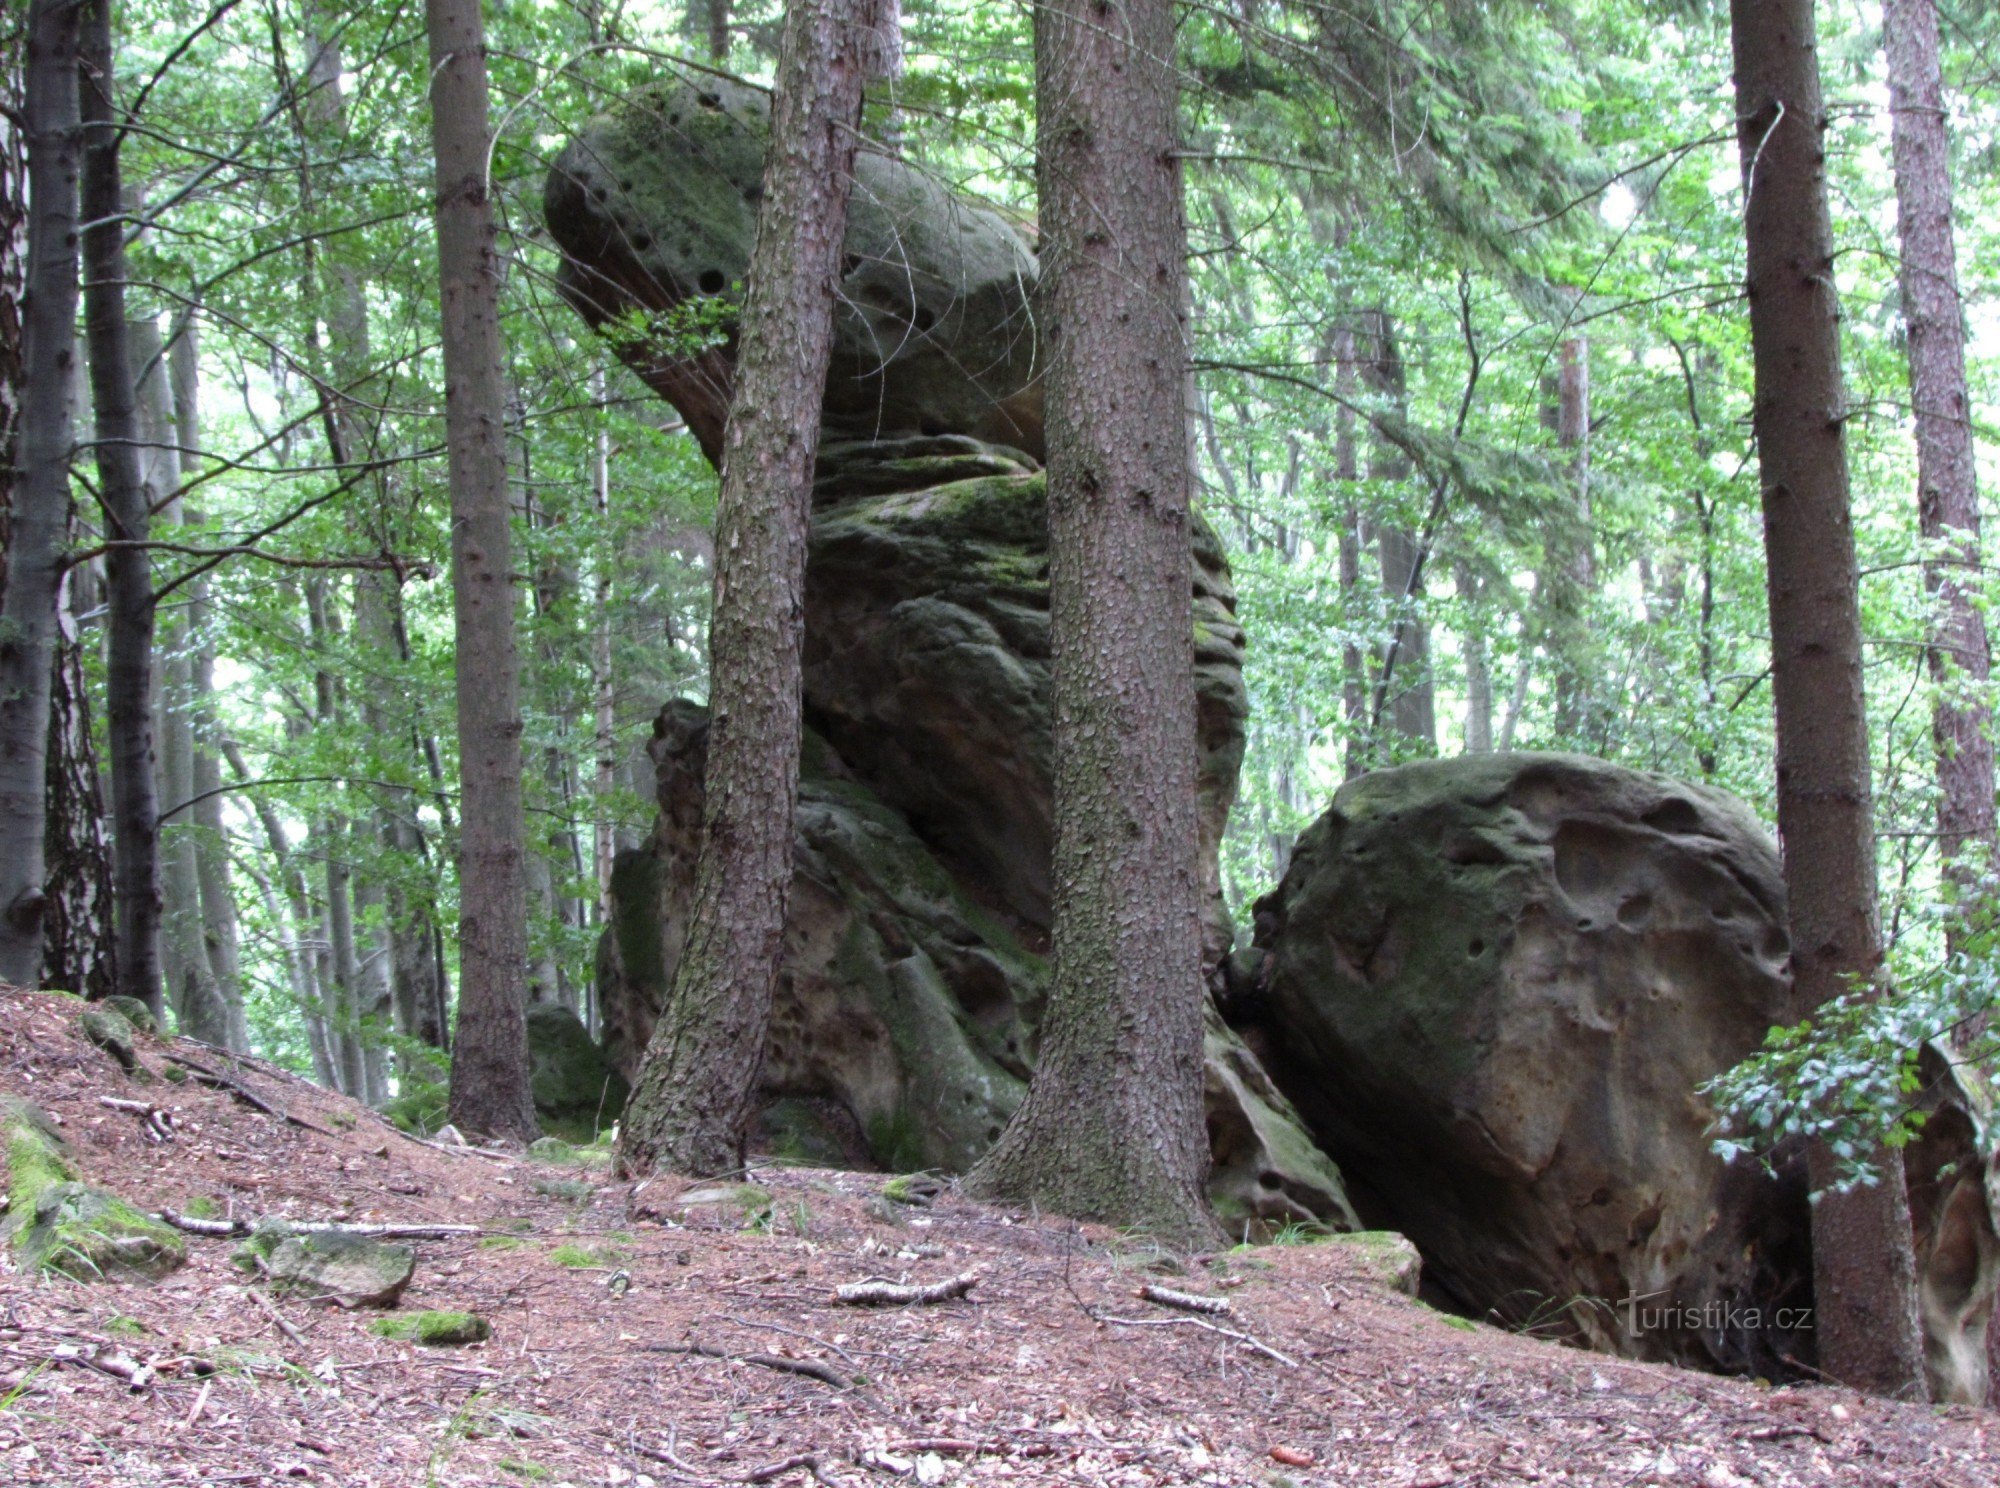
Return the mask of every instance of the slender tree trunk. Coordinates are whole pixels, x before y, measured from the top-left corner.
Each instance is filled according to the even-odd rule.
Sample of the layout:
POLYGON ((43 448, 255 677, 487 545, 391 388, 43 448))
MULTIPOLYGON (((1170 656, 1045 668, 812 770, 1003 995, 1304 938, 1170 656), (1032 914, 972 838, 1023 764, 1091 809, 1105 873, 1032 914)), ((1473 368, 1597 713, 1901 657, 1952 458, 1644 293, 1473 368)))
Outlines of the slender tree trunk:
POLYGON ((764 1049, 793 871, 800 714, 802 594, 812 476, 867 59, 873 0, 796 0, 786 10, 734 398, 725 435, 711 630, 711 723, 703 827, 690 923, 670 995, 639 1069, 620 1144, 621 1167, 712 1174, 738 1167, 764 1049))
MULTIPOLYGON (((189 657, 191 744, 191 781, 195 800, 189 809, 198 882, 203 947, 222 1012, 224 1046, 241 1052, 249 1047, 241 976, 238 925, 232 888, 219 748, 220 726, 215 712, 213 671, 216 657, 208 579, 199 576, 185 585, 189 657)), ((182 478, 199 474, 201 439, 196 331, 189 323, 182 326, 168 347, 182 478)), ((200 515, 184 505, 183 524, 200 527, 200 515)))
MULTIPOLYGON (((1420 545, 1417 537, 1401 524, 1387 522, 1376 525, 1377 553, 1385 600, 1391 608, 1393 628, 1390 642, 1381 659, 1387 673, 1389 727, 1425 757, 1436 753, 1435 689, 1429 657, 1429 626, 1423 614, 1423 590, 1419 568, 1420 545)), ((1384 309, 1365 312, 1366 335, 1360 363, 1361 376, 1369 391, 1400 415, 1407 411, 1407 374, 1392 316, 1384 309)), ((1409 456, 1378 433, 1372 440, 1369 481, 1392 496, 1409 481, 1412 471, 1409 456)))
POLYGON ((1569 337, 1559 343, 1559 369, 1544 418, 1568 457, 1573 505, 1554 513, 1547 526, 1547 545, 1540 606, 1546 647, 1549 656, 1556 736, 1566 747, 1580 745, 1590 723, 1591 638, 1587 611, 1595 580, 1589 485, 1589 402, 1588 345, 1582 338, 1569 337))
POLYGON ((28 270, 28 233, 29 207, 26 135, 22 126, 27 116, 23 90, 28 27, 25 17, 0 31, 0 597, 4 595, 12 490, 19 475, 21 403, 25 382, 23 316, 28 270))
POLYGON ((70 394, 76 359, 78 185, 81 151, 78 85, 79 5, 70 0, 34 0, 29 13, 24 86, 30 205, 18 443, 19 475, 12 485, 6 584, 0 599, 0 981, 31 985, 41 973, 45 917, 45 788, 58 591, 70 494, 68 467, 74 438, 70 394))
POLYGON ((1355 501, 1359 472, 1354 401, 1359 385, 1356 339, 1351 322, 1341 321, 1333 338, 1336 403, 1334 431, 1334 475, 1344 493, 1338 515, 1337 552, 1339 579, 1349 625, 1342 652, 1342 703, 1347 735, 1344 757, 1344 779, 1353 779, 1368 769, 1373 756, 1372 732, 1369 727, 1367 653, 1359 641, 1358 622, 1362 606, 1361 525, 1355 501))
MULTIPOLYGON (((1777 743, 1778 821, 1786 871, 1796 996, 1800 1014, 1881 973, 1857 574, 1844 441, 1846 419, 1824 158, 1826 119, 1820 87, 1812 0, 1731 0, 1739 143, 1746 184, 1747 281, 1755 372, 1754 426, 1760 463, 1767 559, 1777 743)), ((1841 1195, 1827 1192, 1813 1210, 1813 1239, 1819 1368, 1837 1381, 1881 1393, 1922 1399, 1925 1389, 1907 1197, 1895 1153, 1883 1152, 1892 1180, 1841 1195)), ((1814 1186, 1826 1190, 1835 1174, 1831 1155, 1818 1147, 1809 1155, 1814 1186)))
POLYGON ((1465 731, 1465 752, 1470 755, 1493 752, 1494 695, 1488 639, 1478 618, 1483 596, 1483 586, 1471 565, 1462 561, 1455 565, 1454 583, 1467 616, 1466 632, 1462 640, 1465 657, 1467 704, 1465 731))
MULTIPOLYGON (((1978 493, 1965 370, 1964 327, 1952 226, 1953 194, 1934 0, 1884 0, 1883 21, 1892 124, 1891 140, 1901 245, 1900 277, 1919 465, 1919 514, 1926 555, 1925 580, 1934 608, 1930 671, 1936 691, 1932 716, 1939 790, 1938 822, 1945 872, 1967 902, 1992 858, 1996 844, 1994 747, 1991 735, 1990 644, 1981 607, 1978 493)), ((1956 914, 1946 924, 1954 948, 1963 940, 1967 922, 1956 914)))
POLYGON ((158 814, 151 712, 155 612, 149 551, 151 516, 139 452, 143 434, 138 411, 125 291, 127 270, 120 158, 122 120, 115 96, 110 0, 87 0, 81 37, 82 113, 86 126, 81 185, 86 322, 97 443, 96 460, 109 549, 105 563, 108 591, 107 717, 113 796, 114 881, 119 990, 161 1011, 158 814))
POLYGON ((461 830, 460 997, 449 1103, 451 1118, 462 1130, 528 1141, 539 1131, 529 1085, 525 1024, 526 970, 521 724, 507 481, 499 292, 504 267, 497 251, 486 159, 490 142, 486 46, 479 0, 426 0, 431 75, 452 519, 452 566, 460 759, 461 830))
POLYGON ((1167 1241, 1195 1243, 1217 1233, 1202 1192, 1209 1156, 1202 1112, 1203 987, 1197 854, 1187 443, 1184 420, 1186 231, 1176 134, 1173 7, 1165 0, 1133 0, 1117 12, 1054 0, 1035 8, 1038 185, 1043 236, 1042 317, 1050 348, 1047 366, 1055 805, 1053 977, 1038 1062, 1026 1101, 967 1181, 973 1191, 1031 1201, 1060 1213, 1144 1226, 1167 1241))

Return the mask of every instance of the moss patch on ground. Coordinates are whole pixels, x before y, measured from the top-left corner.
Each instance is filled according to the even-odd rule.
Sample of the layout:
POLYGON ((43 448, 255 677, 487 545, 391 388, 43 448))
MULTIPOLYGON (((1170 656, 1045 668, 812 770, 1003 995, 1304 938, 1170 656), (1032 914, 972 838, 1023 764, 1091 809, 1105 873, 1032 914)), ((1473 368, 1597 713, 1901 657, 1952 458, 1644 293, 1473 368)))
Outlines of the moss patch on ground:
POLYGON ((472 1313, 449 1311, 423 1311, 386 1317, 371 1323, 369 1331, 379 1336, 427 1346, 460 1346, 484 1341, 491 1336, 491 1326, 484 1318, 472 1313))

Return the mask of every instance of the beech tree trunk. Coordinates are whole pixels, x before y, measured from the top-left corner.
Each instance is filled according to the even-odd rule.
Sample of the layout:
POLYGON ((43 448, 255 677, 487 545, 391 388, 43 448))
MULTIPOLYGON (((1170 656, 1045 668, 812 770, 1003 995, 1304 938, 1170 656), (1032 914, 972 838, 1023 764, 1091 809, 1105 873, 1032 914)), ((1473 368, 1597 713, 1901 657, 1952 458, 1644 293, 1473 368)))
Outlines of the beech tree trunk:
POLYGON ((119 991, 162 1012, 159 942, 161 911, 157 841, 158 811, 151 706, 155 610, 149 549, 151 514, 139 450, 144 435, 138 410, 125 289, 127 266, 120 156, 122 118, 115 97, 110 0, 86 0, 80 44, 82 115, 86 126, 81 181, 85 307, 100 497, 107 537, 107 718, 113 798, 113 847, 119 991))
POLYGON ((1038 185, 1042 234, 1041 326, 1050 350, 1047 366, 1054 747, 1053 985, 1029 1096, 966 1183, 974 1192, 1032 1202, 1059 1213, 1144 1227, 1169 1243, 1200 1243, 1218 1233, 1203 1196, 1209 1154, 1202 1109, 1203 990, 1197 852, 1186 379, 1186 230, 1176 133, 1175 14, 1167 0, 1132 0, 1115 13, 1069 0, 1052 0, 1035 8, 1038 185))
POLYGON ((738 1168, 764 1050, 793 870, 800 718, 802 597, 812 478, 867 61, 874 0, 795 0, 785 11, 763 188, 742 323, 736 389, 727 427, 717 515, 711 653, 711 720, 703 827, 690 923, 670 994, 638 1072, 624 1118, 619 1157, 625 1171, 713 1174, 738 1168))
MULTIPOLYGON (((1900 280, 1918 453, 1920 530, 1925 546, 1925 580, 1934 608, 1929 667, 1935 690, 1932 719, 1939 790, 1938 823, 1944 871, 1967 900, 1994 853, 1996 828, 1994 746, 1991 736, 1990 647, 1981 596, 1978 493, 1965 367, 1965 334, 1952 225, 1953 193, 1934 0, 1884 0, 1883 24, 1891 109, 1891 142, 1901 244, 1900 280)), ((1947 937, 1955 947, 1964 939, 1965 919, 1955 914, 1947 923, 1947 937)))
POLYGON ((32 985, 41 971, 45 917, 45 783, 59 584, 70 495, 68 467, 74 436, 70 395, 76 364, 78 185, 81 149, 78 76, 80 6, 73 0, 34 0, 29 13, 23 86, 30 203, 17 449, 19 476, 12 482, 4 594, 0 594, 0 981, 32 985))
MULTIPOLYGON (((1799 1014, 1880 975, 1881 962, 1857 576, 1844 439, 1846 417, 1824 156, 1825 129, 1812 0, 1731 0, 1739 143, 1746 186, 1747 281, 1755 374, 1754 426, 1761 469, 1776 718, 1778 822, 1787 881, 1793 970, 1799 1014)), ((1883 1152, 1890 1180, 1841 1195, 1826 1192, 1812 1213, 1818 1368, 1842 1384, 1917 1400, 1925 1394, 1909 1212, 1897 1154, 1883 1152)), ((1826 1189, 1834 1173, 1831 1154, 1816 1148, 1809 1158, 1815 1188, 1826 1189)))
POLYGON ((426 0, 437 190, 436 219, 441 288, 451 502, 457 716, 460 740, 460 994, 449 1098, 450 1119, 462 1130, 526 1142, 537 1134, 526 1047, 526 900, 523 880, 522 731, 505 449, 503 369, 498 311, 501 277, 487 167, 489 128, 486 43, 478 0, 426 0))

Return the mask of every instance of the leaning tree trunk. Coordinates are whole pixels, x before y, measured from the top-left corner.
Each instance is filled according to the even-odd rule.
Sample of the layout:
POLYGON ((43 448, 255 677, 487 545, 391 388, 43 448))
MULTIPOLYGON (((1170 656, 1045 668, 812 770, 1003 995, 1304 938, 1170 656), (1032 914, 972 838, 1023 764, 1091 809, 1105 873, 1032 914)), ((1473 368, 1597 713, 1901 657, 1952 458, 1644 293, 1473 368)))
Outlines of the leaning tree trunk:
POLYGON ((734 396, 724 440, 711 629, 711 719, 703 826, 690 922, 669 997, 641 1063, 624 1119, 619 1161, 626 1170, 712 1174, 738 1168, 767 1033, 794 862, 794 827, 800 735, 802 594, 812 481, 867 57, 873 0, 795 0, 786 12, 734 396))
MULTIPOLYGON (((1940 854, 1963 903, 1973 896, 1995 850, 1995 766, 1989 690, 1991 655, 1981 596, 1978 494, 1965 368, 1964 327, 1952 226, 1953 192, 1934 0, 1884 0, 1883 23, 1891 109, 1891 141, 1901 243, 1901 287, 1918 455, 1920 529, 1925 545, 1925 580, 1935 607, 1929 665, 1936 692, 1932 717, 1939 793, 1940 854)), ((1956 915, 1946 925, 1954 948, 1964 939, 1966 919, 1956 915)))
MULTIPOLYGON (((1739 140, 1746 195, 1747 280, 1755 376, 1754 426, 1761 470, 1776 720, 1778 821, 1786 874, 1797 1005, 1801 1013, 1879 976, 1881 965, 1857 573, 1844 442, 1845 406, 1824 160, 1826 120, 1818 74, 1813 0, 1731 0, 1739 140)), ((1921 1398, 1925 1390, 1907 1198, 1896 1154, 1884 1151, 1891 1181, 1821 1197, 1812 1222, 1819 1369, 1839 1382, 1885 1394, 1921 1398)), ((1809 1156, 1814 1187, 1826 1190, 1835 1175, 1832 1155, 1818 1146, 1809 1156)))
POLYGON ((437 190, 436 205, 452 516, 452 560, 461 800, 460 998, 449 1098, 450 1119, 463 1130, 528 1141, 539 1131, 530 1089, 526 1040, 526 902, 523 881, 522 748, 506 464, 499 296, 501 277, 487 167, 489 142, 487 52, 479 0, 426 0, 437 190))
POLYGON ((1197 853, 1188 462, 1184 426, 1186 234, 1176 129, 1173 6, 1166 0, 1133 0, 1107 25, 1108 11, 1059 0, 1035 9, 1039 193, 1043 234, 1042 323, 1050 345, 1047 364, 1055 808, 1053 978, 1037 1068, 1025 1102, 967 1182, 978 1192, 1032 1201, 1060 1213, 1142 1226, 1168 1241, 1196 1242, 1217 1233, 1202 1192, 1209 1155, 1202 1110, 1203 989, 1197 853))
POLYGON ((24 88, 30 203, 18 446, 20 474, 13 484, 4 596, 0 596, 0 981, 31 985, 41 970, 45 913, 45 780, 58 593, 69 499, 69 461, 74 437, 70 393, 76 358, 78 179, 81 146, 77 57, 80 7, 72 0, 34 0, 29 14, 24 88))

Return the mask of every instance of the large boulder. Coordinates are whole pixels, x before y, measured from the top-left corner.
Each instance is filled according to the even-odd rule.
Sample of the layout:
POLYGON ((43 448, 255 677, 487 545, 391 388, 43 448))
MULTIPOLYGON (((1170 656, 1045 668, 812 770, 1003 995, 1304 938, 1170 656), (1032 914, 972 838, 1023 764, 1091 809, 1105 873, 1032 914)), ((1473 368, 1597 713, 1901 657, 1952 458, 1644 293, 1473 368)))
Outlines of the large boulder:
MULTIPOLYGON (((760 1098, 766 1148, 803 1157, 890 1169, 963 1171, 992 1143, 1026 1091, 1049 970, 1002 916, 983 906, 897 812, 874 795, 823 738, 808 734, 800 788, 797 863, 760 1098)), ((690 913, 707 739, 705 710, 681 701, 662 711, 652 749, 658 772, 661 816, 645 849, 620 856, 613 878, 611 928, 600 948, 599 985, 608 1052, 631 1078, 670 985, 690 913)), ((1296 1220, 1354 1226, 1337 1170, 1315 1146, 1249 1052, 1216 1019, 1208 1034, 1207 1112, 1216 1159, 1210 1194, 1230 1227, 1271 1229, 1296 1220)))
MULTIPOLYGON (((1001 474, 879 494, 828 496, 814 513, 806 584, 805 701, 808 717, 870 789, 899 811, 982 900, 1005 911, 1037 942, 1051 923, 1052 812, 1047 492, 1043 475, 1001 474)), ((1209 966, 1218 964, 1230 935, 1218 870, 1219 841, 1236 791, 1245 738, 1247 700, 1242 675, 1243 644, 1228 567, 1214 533, 1197 518, 1192 533, 1200 844, 1209 966)), ((870 489, 858 470, 845 478, 844 490, 870 489)))
POLYGON ((1723 1163, 1710 1152, 1710 1112, 1696 1088, 1752 1051, 1792 1011, 1782 877, 1771 838, 1746 808, 1722 793, 1576 756, 1512 753, 1415 764, 1350 781, 1300 842, 1282 884, 1256 906, 1256 957, 1237 957, 1227 1011, 1342 1170, 1365 1220, 1406 1232, 1425 1254, 1427 1285, 1458 1308, 1631 1356, 1774 1373, 1811 1358, 1808 1214, 1802 1177, 1723 1163))
POLYGON ((526 1015, 532 1097, 543 1128, 558 1137, 588 1143, 619 1117, 630 1090, 625 1076, 612 1066, 575 1011, 558 1003, 539 1003, 529 1006, 526 1015))
MULTIPOLYGON (((733 383, 740 284, 749 267, 769 129, 769 94, 745 84, 706 76, 692 82, 667 81, 641 89, 583 129, 558 157, 545 185, 545 222, 565 258, 559 283, 568 299, 652 388, 678 409, 711 461, 718 461, 733 383)), ((828 439, 875 440, 905 435, 967 434, 1041 455, 1042 417, 1034 321, 1027 303, 1038 269, 1028 233, 1007 215, 957 196, 936 178, 866 141, 857 160, 822 423, 828 439)))

